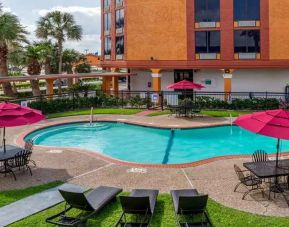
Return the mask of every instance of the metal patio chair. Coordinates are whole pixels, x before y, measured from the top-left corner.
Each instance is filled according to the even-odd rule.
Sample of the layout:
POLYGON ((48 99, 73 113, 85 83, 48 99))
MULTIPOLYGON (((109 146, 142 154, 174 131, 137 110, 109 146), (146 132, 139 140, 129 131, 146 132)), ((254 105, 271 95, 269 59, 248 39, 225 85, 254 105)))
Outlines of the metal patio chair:
POLYGON ((245 177, 244 172, 250 172, 246 170, 241 170, 235 163, 234 168, 234 169, 239 180, 239 182, 235 187, 234 192, 236 192, 237 188, 241 185, 243 185, 249 190, 245 192, 242 198, 243 201, 247 195, 251 192, 255 190, 261 190, 263 198, 264 196, 264 190, 261 185, 262 185, 262 180, 252 175, 248 175, 246 176, 245 177))

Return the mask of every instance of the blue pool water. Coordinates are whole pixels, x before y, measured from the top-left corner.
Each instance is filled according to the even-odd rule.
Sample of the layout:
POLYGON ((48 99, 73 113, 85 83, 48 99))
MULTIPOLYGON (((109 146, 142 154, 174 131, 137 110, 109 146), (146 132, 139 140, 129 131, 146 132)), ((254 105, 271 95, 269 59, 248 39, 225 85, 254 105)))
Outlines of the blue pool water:
MULTIPOLYGON (((80 148, 102 153, 107 156, 125 161, 152 164, 176 164, 192 162, 214 157, 228 155, 251 154, 258 149, 262 149, 270 153, 275 153, 276 147, 276 139, 258 135, 252 133, 244 130, 236 126, 227 126, 207 128, 183 130, 173 130, 144 127, 121 123, 101 122, 91 126, 86 123, 69 124, 51 127, 36 131, 28 135, 25 139, 33 139, 36 145, 64 147, 73 147, 80 148)), ((282 141, 282 151, 289 151, 289 141, 282 141)))

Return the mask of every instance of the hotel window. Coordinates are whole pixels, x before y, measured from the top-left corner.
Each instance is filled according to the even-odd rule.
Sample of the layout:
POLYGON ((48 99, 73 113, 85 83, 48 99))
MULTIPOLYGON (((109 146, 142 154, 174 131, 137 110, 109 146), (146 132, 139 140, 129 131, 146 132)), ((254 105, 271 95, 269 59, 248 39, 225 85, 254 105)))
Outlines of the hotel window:
POLYGON ((105 37, 104 44, 104 51, 105 59, 110 59, 111 51, 111 38, 109 37, 105 37))
POLYGON ((116 7, 119 8, 117 7, 122 7, 123 5, 123 0, 115 0, 116 7))
POLYGON ((105 35, 109 34, 111 27, 111 13, 107 13, 105 14, 104 15, 104 29, 105 35))
POLYGON ((123 32, 124 24, 124 9, 119 9, 121 10, 117 10, 116 13, 116 19, 115 23, 116 27, 116 33, 121 33, 123 32))
POLYGON ((260 0, 234 0, 234 20, 237 21, 259 21, 260 19, 260 0))
POLYGON ((124 36, 117 36, 116 39, 116 59, 118 60, 123 59, 124 51, 124 36))
POLYGON ((218 31, 199 31, 201 32, 196 32, 195 37, 196 35, 196 39, 195 50, 197 55, 199 59, 217 59, 220 52, 220 32, 218 31))
POLYGON ((219 22, 220 20, 220 0, 195 0, 195 21, 200 23, 205 22, 219 22))
POLYGON ((111 0, 104 0, 104 9, 107 10, 109 9, 111 4, 111 0))
POLYGON ((260 58, 260 31, 258 30, 235 30, 234 34, 235 50, 235 58, 240 59, 256 59, 260 58))

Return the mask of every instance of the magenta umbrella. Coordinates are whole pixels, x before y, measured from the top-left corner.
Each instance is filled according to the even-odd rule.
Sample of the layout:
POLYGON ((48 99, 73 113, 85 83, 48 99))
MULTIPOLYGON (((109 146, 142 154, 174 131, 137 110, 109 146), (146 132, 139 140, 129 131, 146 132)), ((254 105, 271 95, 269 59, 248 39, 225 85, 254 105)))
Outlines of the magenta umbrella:
POLYGON ((246 115, 240 116, 234 123, 239 126, 249 131, 262 135, 277 138, 278 140, 277 144, 276 165, 278 168, 278 158, 280 150, 280 139, 289 140, 289 111, 282 109, 278 109, 276 110, 270 110, 263 112, 258 112, 246 115))
POLYGON ((11 127, 27 125, 35 123, 40 121, 46 118, 47 117, 41 113, 43 112, 26 107, 23 107, 17 104, 5 102, 2 103, 0 103, 0 127, 4 127, 3 136, 3 140, 4 152, 6 152, 6 148, 5 129, 7 127, 11 127))
POLYGON ((184 80, 179 82, 178 82, 170 85, 166 87, 169 89, 184 90, 191 90, 196 89, 200 90, 206 87, 200 84, 194 83, 190 81, 186 80, 184 80))

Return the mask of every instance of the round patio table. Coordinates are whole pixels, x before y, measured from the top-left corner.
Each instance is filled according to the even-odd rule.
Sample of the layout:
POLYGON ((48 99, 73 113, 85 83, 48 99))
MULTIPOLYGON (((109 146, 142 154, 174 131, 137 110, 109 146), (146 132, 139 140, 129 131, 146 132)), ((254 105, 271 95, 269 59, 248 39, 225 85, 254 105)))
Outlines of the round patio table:
POLYGON ((5 174, 5 177, 8 172, 7 164, 8 160, 12 159, 16 154, 22 150, 24 149, 16 146, 10 145, 6 145, 6 151, 4 154, 4 151, 3 146, 0 150, 0 174, 5 174), (1 163, 2 161, 3 163, 3 164, 1 163))
POLYGON ((6 151, 4 154, 4 150, 2 147, 0 150, 0 161, 5 161, 12 158, 19 152, 24 149, 16 146, 11 145, 7 145, 6 147, 6 151))

